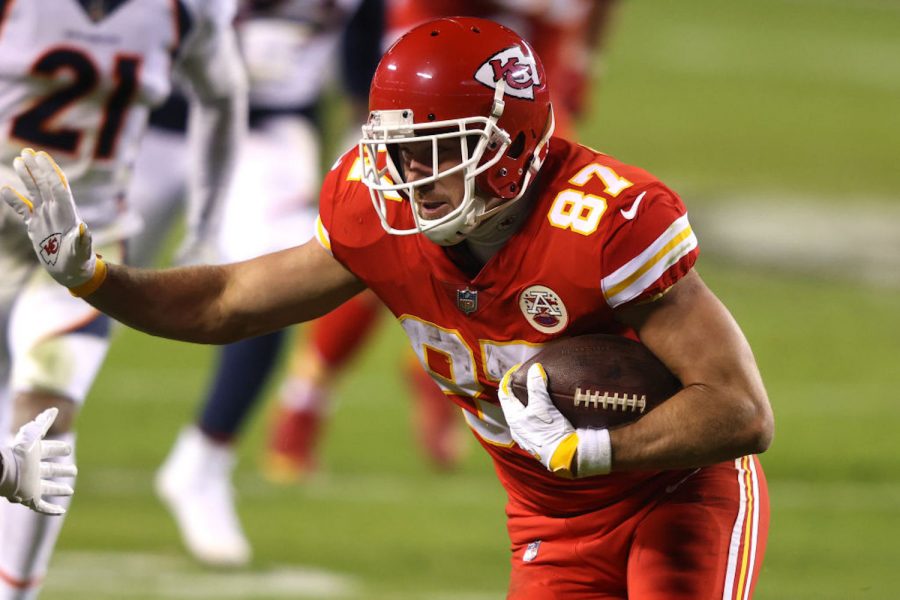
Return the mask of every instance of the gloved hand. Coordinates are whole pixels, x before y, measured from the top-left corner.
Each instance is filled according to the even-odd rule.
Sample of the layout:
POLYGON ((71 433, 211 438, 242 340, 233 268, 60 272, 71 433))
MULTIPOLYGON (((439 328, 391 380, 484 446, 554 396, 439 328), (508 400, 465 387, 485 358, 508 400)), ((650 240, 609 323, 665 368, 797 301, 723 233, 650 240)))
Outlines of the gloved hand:
POLYGON ((535 363, 528 369, 527 376, 528 402, 526 407, 512 394, 509 384, 512 375, 521 365, 517 365, 506 373, 501 381, 498 394, 505 417, 510 428, 512 438, 522 449, 531 454, 552 472, 564 475, 572 473, 573 459, 578 443, 578 437, 573 426, 552 403, 546 387, 547 375, 540 363, 535 363))
POLYGON ((66 177, 47 152, 36 152, 26 147, 14 161, 13 165, 27 192, 27 197, 7 184, 0 189, 0 195, 22 218, 26 225, 36 253, 41 263, 55 280, 68 288, 75 296, 87 296, 99 287, 106 275, 106 266, 93 252, 90 232, 79 215, 66 177))
POLYGON ((47 441, 43 439, 57 416, 59 409, 51 408, 44 411, 31 421, 20 428, 11 447, 0 447, 3 468, 0 472, 0 495, 14 502, 23 504, 37 512, 49 515, 60 515, 66 512, 64 507, 44 501, 43 496, 72 496, 73 488, 69 485, 58 483, 49 479, 53 477, 74 477, 78 471, 75 465, 50 462, 44 459, 70 455, 72 450, 69 444, 59 441, 47 441))
POLYGON ((516 365, 505 374, 500 383, 498 397, 513 439, 522 449, 531 454, 550 471, 563 477, 583 477, 608 473, 611 468, 611 449, 608 429, 576 429, 560 412, 552 402, 547 389, 547 374, 540 363, 535 363, 527 371, 528 402, 526 407, 512 394, 509 384, 511 378, 521 365, 516 365))

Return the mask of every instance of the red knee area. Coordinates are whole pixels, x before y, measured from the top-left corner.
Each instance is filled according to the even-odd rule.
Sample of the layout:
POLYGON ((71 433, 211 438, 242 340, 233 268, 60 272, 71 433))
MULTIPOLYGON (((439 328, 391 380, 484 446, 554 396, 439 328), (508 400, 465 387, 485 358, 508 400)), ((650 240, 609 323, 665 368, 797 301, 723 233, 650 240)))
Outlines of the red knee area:
POLYGON ((568 518, 549 518, 512 506, 508 509, 510 537, 513 543, 512 567, 508 600, 540 600, 558 598, 569 600, 592 600, 599 598, 638 600, 744 600, 751 598, 761 568, 768 530, 769 508, 766 481, 756 457, 746 457, 704 468, 681 480, 666 479, 643 486, 629 497, 597 511, 568 518))
POLYGON ((365 340, 375 324, 381 309, 380 303, 372 294, 366 293, 357 296, 312 323, 310 333, 310 339, 318 354, 330 369, 339 369, 353 356, 365 340))

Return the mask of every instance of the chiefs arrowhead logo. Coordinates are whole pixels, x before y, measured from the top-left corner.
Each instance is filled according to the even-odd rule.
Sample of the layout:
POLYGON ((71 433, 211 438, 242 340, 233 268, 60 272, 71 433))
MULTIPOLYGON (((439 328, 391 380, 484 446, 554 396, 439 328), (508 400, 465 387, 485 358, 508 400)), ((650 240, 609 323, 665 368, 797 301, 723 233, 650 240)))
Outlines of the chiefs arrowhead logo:
POLYGON ((54 266, 57 262, 61 243, 62 233, 54 233, 42 240, 40 244, 40 257, 48 266, 54 266))
POLYGON ((562 331, 568 325, 569 317, 568 312, 559 294, 544 285, 531 285, 519 294, 519 306, 524 316, 530 325, 540 332, 550 334, 562 331))
POLYGON ((491 88, 495 88, 498 81, 503 80, 505 84, 505 94, 524 99, 534 100, 534 87, 541 85, 537 72, 537 67, 534 57, 530 52, 526 54, 523 50, 530 50, 526 47, 513 46, 495 54, 488 59, 479 67, 474 76, 477 81, 491 88))

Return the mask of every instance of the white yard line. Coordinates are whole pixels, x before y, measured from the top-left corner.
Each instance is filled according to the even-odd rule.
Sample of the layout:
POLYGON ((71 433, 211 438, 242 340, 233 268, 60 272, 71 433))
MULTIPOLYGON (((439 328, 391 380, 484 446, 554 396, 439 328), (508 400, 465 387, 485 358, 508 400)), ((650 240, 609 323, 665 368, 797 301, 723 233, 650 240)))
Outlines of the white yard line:
POLYGON ((149 597, 185 600, 308 598, 357 598, 359 587, 353 577, 328 571, 299 566, 280 566, 258 571, 201 571, 186 559, 168 555, 145 553, 59 551, 55 556, 45 587, 47 594, 89 594, 97 600, 126 599, 130 597, 149 597))
POLYGON ((347 600, 493 600, 504 597, 505 590, 457 592, 446 590, 425 590, 414 592, 378 592, 367 590, 353 577, 323 570, 297 566, 279 566, 264 570, 222 571, 204 571, 186 559, 170 555, 146 553, 61 551, 56 553, 44 590, 47 596, 97 600, 127 600, 131 598, 152 598, 161 600, 274 600, 285 598, 305 598, 347 600))
POLYGON ((719 204, 705 204, 690 215, 700 242, 701 249, 729 260, 779 271, 807 273, 885 287, 900 288, 900 203, 858 201, 850 198, 843 205, 800 198, 735 198, 719 204))

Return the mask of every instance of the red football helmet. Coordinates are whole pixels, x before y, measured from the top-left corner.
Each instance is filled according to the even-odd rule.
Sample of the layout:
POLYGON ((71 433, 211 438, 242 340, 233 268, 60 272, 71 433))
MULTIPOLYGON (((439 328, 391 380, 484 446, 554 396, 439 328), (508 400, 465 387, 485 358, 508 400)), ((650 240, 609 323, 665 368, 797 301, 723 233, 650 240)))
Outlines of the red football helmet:
POLYGON ((448 245, 459 242, 484 220, 523 196, 547 154, 547 142, 554 128, 547 81, 540 61, 528 44, 516 33, 494 22, 476 18, 456 17, 434 20, 412 29, 387 51, 376 70, 370 89, 370 114, 360 145, 364 179, 384 228, 392 234, 405 235, 421 232, 437 244, 448 245), (405 202, 411 207, 416 228, 396 229, 389 218, 386 199, 411 198, 418 187, 462 170, 465 178, 465 194, 461 204, 447 215, 432 220, 421 218, 412 202, 405 202), (397 157, 398 143, 432 141, 433 175, 411 183, 404 181, 397 157), (439 173, 437 153, 438 139, 459 139, 462 163, 439 173), (382 161, 378 151, 385 151, 382 161))

